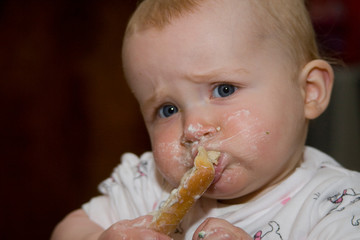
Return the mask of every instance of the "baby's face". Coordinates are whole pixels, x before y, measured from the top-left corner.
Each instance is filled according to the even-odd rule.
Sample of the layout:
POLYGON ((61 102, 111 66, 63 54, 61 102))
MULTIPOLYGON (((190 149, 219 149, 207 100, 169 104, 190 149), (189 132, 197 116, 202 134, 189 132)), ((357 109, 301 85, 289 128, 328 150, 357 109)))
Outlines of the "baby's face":
POLYGON ((297 80, 291 79, 293 67, 286 59, 279 49, 262 43, 255 35, 255 30, 246 19, 251 16, 244 1, 234 0, 236 7, 230 7, 224 4, 216 7, 209 6, 194 14, 178 19, 162 30, 151 29, 137 33, 124 43, 124 66, 130 86, 138 100, 151 138, 153 151, 158 168, 169 182, 176 186, 185 172, 193 166, 193 160, 199 146, 203 146, 208 150, 215 150, 221 152, 214 182, 206 194, 209 198, 234 199, 269 186, 285 177, 301 159, 301 153, 306 131, 306 121, 304 115, 304 102, 300 85, 297 80))

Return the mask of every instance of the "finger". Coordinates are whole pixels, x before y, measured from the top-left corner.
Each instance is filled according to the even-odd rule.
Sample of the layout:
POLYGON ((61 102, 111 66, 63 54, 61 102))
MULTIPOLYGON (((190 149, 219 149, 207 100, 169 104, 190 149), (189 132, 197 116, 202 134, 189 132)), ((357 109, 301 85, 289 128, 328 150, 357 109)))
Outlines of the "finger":
POLYGON ((193 239, 197 239, 199 240, 204 239, 208 240, 215 239, 228 239, 247 240, 251 240, 252 238, 244 231, 240 228, 237 227, 233 225, 227 221, 222 219, 212 218, 208 218, 201 224, 195 232, 193 236, 193 239))
POLYGON ((142 216, 135 219, 127 220, 125 220, 118 222, 121 226, 130 227, 147 227, 151 222, 153 218, 153 216, 149 215, 145 215, 147 216, 142 216))
POLYGON ((155 231, 150 229, 142 228, 128 228, 123 230, 122 235, 123 238, 117 238, 120 239, 128 239, 155 240, 171 240, 171 238, 170 237, 166 235, 155 231))
POLYGON ((209 230, 207 231, 203 230, 199 232, 197 240, 198 239, 207 239, 205 240, 220 239, 224 240, 227 239, 235 239, 239 240, 240 239, 244 239, 237 236, 227 229, 225 229, 221 227, 217 227, 216 229, 209 230))
POLYGON ((214 218, 208 218, 203 222, 201 223, 195 232, 193 236, 193 240, 204 238, 206 234, 206 230, 208 230, 208 231, 212 228, 211 225, 217 220, 214 218))
POLYGON ((101 235, 99 239, 104 240, 132 239, 157 240, 170 240, 171 238, 166 235, 147 228, 148 224, 152 221, 152 216, 143 216, 145 217, 140 217, 136 219, 130 220, 123 220, 118 222, 114 224, 109 228, 101 235))
POLYGON ((99 238, 99 240, 120 240, 118 239, 129 240, 133 239, 142 240, 170 240, 172 239, 168 236, 157 232, 150 229, 142 228, 135 228, 131 227, 127 228, 123 227, 125 228, 111 228, 103 232, 103 233, 99 238))

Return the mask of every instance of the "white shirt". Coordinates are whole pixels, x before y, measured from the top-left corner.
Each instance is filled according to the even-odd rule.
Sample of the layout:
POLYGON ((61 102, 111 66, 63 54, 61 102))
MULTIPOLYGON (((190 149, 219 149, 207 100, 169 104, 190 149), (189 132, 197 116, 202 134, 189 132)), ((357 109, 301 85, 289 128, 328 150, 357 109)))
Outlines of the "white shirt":
MULTIPOLYGON (((178 233, 174 235, 174 239, 191 239, 194 231, 207 217, 222 218, 243 229, 257 240, 305 240, 323 240, 327 239, 340 240, 360 239, 360 173, 344 169, 329 156, 311 147, 306 147, 304 154, 304 161, 296 171, 281 183, 262 196, 248 203, 235 205, 225 205, 211 199, 201 198, 186 216, 178 229, 178 233)), ((131 219, 148 214, 158 209, 160 203, 168 197, 171 188, 164 180, 156 170, 152 154, 148 152, 143 154, 140 158, 133 154, 128 153, 123 155, 121 163, 114 170, 111 177, 100 184, 99 189, 103 195, 94 198, 82 206, 90 218, 105 229, 120 220, 131 219)))

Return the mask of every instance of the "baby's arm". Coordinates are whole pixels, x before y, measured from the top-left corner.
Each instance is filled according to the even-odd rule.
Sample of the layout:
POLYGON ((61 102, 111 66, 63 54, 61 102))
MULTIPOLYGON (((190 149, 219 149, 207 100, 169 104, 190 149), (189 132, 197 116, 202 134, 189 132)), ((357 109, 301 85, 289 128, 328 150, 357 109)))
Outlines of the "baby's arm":
POLYGON ((145 216, 137 218, 133 220, 125 220, 117 222, 107 229, 105 230, 101 227, 89 219, 86 213, 80 209, 71 213, 62 220, 56 227, 52 235, 51 240, 66 240, 70 239, 75 240, 107 240, 130 239, 149 239, 169 240, 170 238, 163 234, 154 231, 146 227, 152 222, 152 216, 145 216))
POLYGON ((80 239, 88 239, 86 240, 98 239, 104 230, 98 225, 89 219, 87 215, 83 210, 79 209, 72 212, 63 219, 56 227, 51 237, 51 240, 80 239))

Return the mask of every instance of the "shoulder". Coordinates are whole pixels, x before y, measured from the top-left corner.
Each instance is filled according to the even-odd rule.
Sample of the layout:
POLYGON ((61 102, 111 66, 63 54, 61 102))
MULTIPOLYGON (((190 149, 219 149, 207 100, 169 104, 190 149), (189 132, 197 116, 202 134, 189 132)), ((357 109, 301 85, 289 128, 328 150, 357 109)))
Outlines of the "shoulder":
POLYGON ((284 205, 273 220, 281 227, 281 232, 283 236, 289 236, 288 239, 295 239, 306 234, 308 239, 358 239, 352 237, 360 235, 360 173, 346 169, 329 156, 322 152, 313 148, 307 147, 304 152, 304 162, 287 181, 288 185, 284 184, 279 186, 281 191, 285 186, 292 187, 294 195, 290 195, 286 200, 280 202, 284 205))
POLYGON ((302 165, 303 166, 313 168, 318 168, 325 165, 339 167, 341 168, 341 165, 334 159, 330 156, 323 152, 315 148, 308 146, 306 146, 304 152, 304 161, 302 165))
POLYGON ((147 152, 139 156, 129 152, 122 155, 120 164, 115 167, 110 177, 103 181, 99 186, 99 190, 103 195, 93 198, 86 204, 82 207, 92 219, 100 225, 106 227, 119 220, 135 218, 152 212, 159 202, 169 194, 169 185, 159 173, 156 169, 152 153, 147 152))
POLYGON ((301 166, 302 168, 314 171, 314 175, 313 179, 319 179, 323 178, 327 180, 332 179, 342 179, 342 181, 348 181, 346 180, 352 181, 360 177, 360 173, 356 171, 349 170, 340 165, 337 161, 328 155, 314 148, 310 147, 306 147, 304 154, 304 162, 301 166))
POLYGON ((107 194, 109 188, 116 186, 123 185, 124 187, 128 187, 132 188, 135 183, 142 179, 145 178, 148 180, 155 180, 156 170, 152 153, 150 152, 144 152, 140 157, 135 154, 131 153, 126 153, 122 155, 120 162, 114 169, 110 177, 104 181, 99 185, 99 189, 103 194, 107 194))
POLYGON ((309 183, 307 187, 311 189, 311 194, 307 200, 312 211, 308 213, 314 218, 318 218, 319 222, 313 232, 317 237, 320 231, 322 236, 332 236, 331 235, 326 235, 331 229, 337 226, 339 232, 351 231, 355 234, 360 234, 359 228, 358 228, 360 220, 360 173, 344 168, 333 159, 320 151, 313 149, 309 149, 308 153, 310 158, 316 157, 310 161, 316 162, 315 174, 309 183), (340 230, 339 226, 342 226, 343 231, 340 230))
POLYGON ((315 179, 316 186, 313 190, 311 198, 312 202, 311 212, 309 215, 313 219, 318 219, 316 226, 311 232, 311 237, 308 239, 356 239, 360 234, 360 230, 359 226, 360 220, 360 176, 359 172, 351 171, 340 167, 326 166, 319 170, 315 179))
POLYGON ((360 173, 355 171, 350 170, 343 167, 332 158, 326 154, 320 151, 313 148, 307 147, 304 153, 304 162, 301 167, 308 170, 313 172, 312 176, 310 180, 306 186, 318 191, 329 194, 347 189, 349 188, 356 189, 360 192, 360 173))

